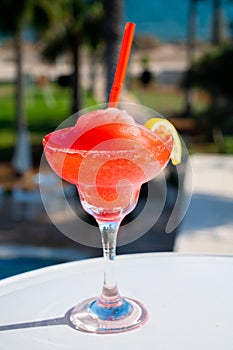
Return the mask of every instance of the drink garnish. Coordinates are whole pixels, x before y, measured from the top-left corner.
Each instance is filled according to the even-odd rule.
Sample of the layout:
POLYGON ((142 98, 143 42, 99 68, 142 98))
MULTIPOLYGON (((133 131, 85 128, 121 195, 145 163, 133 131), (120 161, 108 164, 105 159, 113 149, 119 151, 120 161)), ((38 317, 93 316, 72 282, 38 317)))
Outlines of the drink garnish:
POLYGON ((171 135, 172 136, 174 141, 173 146, 172 152, 170 157, 173 165, 177 165, 181 163, 182 153, 182 147, 181 143, 180 138, 175 128, 172 123, 170 123, 167 119, 161 118, 151 118, 143 125, 146 127, 150 130, 163 138, 165 138, 169 135, 171 135))

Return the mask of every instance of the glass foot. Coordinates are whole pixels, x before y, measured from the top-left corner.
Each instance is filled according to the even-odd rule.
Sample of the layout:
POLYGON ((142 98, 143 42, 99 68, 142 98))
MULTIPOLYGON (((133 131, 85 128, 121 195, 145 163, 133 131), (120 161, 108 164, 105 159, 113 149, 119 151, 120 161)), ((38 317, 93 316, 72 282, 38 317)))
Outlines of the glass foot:
POLYGON ((100 304, 96 298, 92 298, 84 301, 70 310, 69 315, 70 321, 73 327, 77 330, 90 333, 107 334, 124 332, 132 330, 141 326, 147 321, 148 317, 148 313, 144 306, 139 302, 130 298, 123 298, 121 305, 117 306, 109 307, 105 307, 100 304))

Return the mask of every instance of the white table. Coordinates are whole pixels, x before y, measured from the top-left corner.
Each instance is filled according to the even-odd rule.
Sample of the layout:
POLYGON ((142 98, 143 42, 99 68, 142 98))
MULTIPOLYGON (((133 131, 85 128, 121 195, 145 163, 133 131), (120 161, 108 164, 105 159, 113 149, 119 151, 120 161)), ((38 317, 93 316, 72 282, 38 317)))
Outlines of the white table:
POLYGON ((0 350, 26 349, 41 350, 106 349, 117 350, 121 349, 192 350, 233 350, 233 256, 186 256, 175 253, 167 254, 152 253, 123 256, 118 257, 116 263, 120 290, 122 294, 139 299, 146 305, 150 313, 150 320, 140 329, 117 335, 94 335, 82 333, 71 328, 67 323, 65 316, 66 312, 78 302, 88 297, 98 294, 101 289, 103 263, 102 259, 92 259, 85 261, 68 263, 39 270, 0 281, 0 350))

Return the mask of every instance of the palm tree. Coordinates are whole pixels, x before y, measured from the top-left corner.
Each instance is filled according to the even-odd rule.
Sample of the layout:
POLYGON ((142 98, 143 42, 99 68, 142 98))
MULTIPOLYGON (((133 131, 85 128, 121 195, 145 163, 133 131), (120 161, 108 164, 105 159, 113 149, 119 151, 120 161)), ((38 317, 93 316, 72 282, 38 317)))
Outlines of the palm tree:
MULTIPOLYGON (((191 66, 194 59, 196 46, 197 32, 197 8, 198 2, 203 1, 207 1, 205 0, 190 0, 189 3, 188 21, 187 40, 187 51, 188 69, 191 66)), ((193 93, 192 89, 187 88, 186 90, 185 101, 185 110, 184 114, 189 116, 192 112, 193 104, 193 93)))
POLYGON ((233 90, 231 82, 233 78, 233 68, 232 64, 233 58, 233 48, 230 42, 229 44, 219 48, 213 48, 205 53, 204 55, 194 62, 190 68, 186 73, 184 77, 183 84, 184 88, 191 87, 198 87, 208 92, 211 99, 211 102, 208 108, 203 115, 203 122, 202 126, 206 128, 206 132, 209 136, 212 132, 213 139, 220 140, 223 132, 230 133, 233 128, 233 90))
POLYGON ((80 59, 81 49, 84 38, 86 39, 89 34, 89 43, 93 41, 96 46, 99 38, 97 34, 99 30, 94 31, 100 25, 101 9, 97 9, 97 5, 101 6, 102 0, 91 0, 87 1, 83 0, 60 0, 63 11, 63 16, 60 20, 60 27, 58 32, 55 37, 53 31, 49 39, 45 44, 45 47, 42 54, 48 59, 53 60, 57 57, 65 52, 69 52, 71 54, 73 71, 72 76, 72 100, 71 113, 74 113, 81 109, 81 94, 80 71, 80 59), (90 39, 92 34, 95 38, 90 39), (96 24, 96 28, 92 29, 96 24))
MULTIPOLYGON (((188 24, 187 39, 187 52, 188 66, 190 66, 193 60, 196 43, 197 20, 197 4, 198 0, 190 0, 188 24)), ((193 93, 191 89, 186 89, 185 100, 185 115, 190 115, 192 111, 193 101, 193 93)))
POLYGON ((105 25, 104 32, 106 46, 105 50, 106 76, 106 100, 108 101, 113 81, 115 69, 116 67, 119 50, 121 36, 123 9, 123 4, 122 0, 104 0, 105 21, 105 25))
POLYGON ((188 25, 187 44, 187 48, 189 64, 192 61, 194 53, 196 42, 197 22, 197 4, 198 0, 190 0, 189 14, 188 25))
POLYGON ((213 18, 212 37, 212 41, 213 45, 217 45, 221 44, 222 38, 222 21, 221 4, 221 0, 212 0, 213 2, 213 18))
POLYGON ((97 67, 97 63, 101 56, 102 59, 103 50, 104 36, 104 27, 103 23, 104 19, 103 5, 102 1, 95 2, 95 7, 93 4, 92 11, 88 11, 87 17, 84 24, 84 39, 87 46, 90 59, 90 74, 89 91, 94 97, 95 93, 96 73, 97 67))
POLYGON ((15 76, 15 111, 16 127, 17 139, 15 153, 16 161, 14 162, 17 172, 22 173, 26 170, 28 161, 28 168, 30 165, 30 155, 27 150, 25 151, 27 155, 21 154, 26 147, 22 147, 21 142, 26 142, 24 137, 27 126, 26 114, 24 100, 23 64, 23 31, 26 25, 31 25, 37 28, 38 32, 41 32, 50 25, 53 15, 55 6, 52 7, 46 0, 35 0, 19 1, 15 2, 14 0, 2 0, 1 4, 0 19, 0 29, 4 32, 10 34, 13 38, 13 43, 15 54, 16 75, 15 76), (24 168, 20 163, 20 158, 24 159, 25 163, 24 168), (28 156, 28 160, 24 158, 28 156))

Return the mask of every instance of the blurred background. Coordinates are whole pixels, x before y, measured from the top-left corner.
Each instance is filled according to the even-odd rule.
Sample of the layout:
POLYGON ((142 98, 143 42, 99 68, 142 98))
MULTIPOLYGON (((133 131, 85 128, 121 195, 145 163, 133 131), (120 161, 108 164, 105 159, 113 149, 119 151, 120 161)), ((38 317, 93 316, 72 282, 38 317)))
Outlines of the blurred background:
MULTIPOLYGON (((51 264, 101 255, 101 250, 78 244, 64 236, 49 219, 42 205, 38 183, 38 171, 43 150, 41 141, 44 135, 52 131, 67 117, 83 108, 107 101, 112 84, 125 21, 135 22, 137 26, 122 99, 126 102, 142 104, 161 113, 173 123, 182 137, 191 156, 192 176, 186 158, 181 168, 169 166, 166 173, 167 197, 163 211, 156 223, 143 237, 132 243, 118 248, 118 253, 182 251, 181 252, 233 253, 233 194, 232 190, 233 152, 233 0, 143 0, 57 0, 53 2, 42 0, 2 0, 0 16, 0 278, 51 264), (189 195, 193 184, 193 198, 184 220, 168 234, 166 228, 178 199, 178 187, 182 187, 183 198, 179 198, 179 205, 187 192, 189 195)), ((65 183, 67 198, 79 212, 84 221, 94 224, 81 210, 75 189, 65 183)), ((125 219, 125 223, 132 221, 145 205, 148 191, 147 186, 143 186, 140 200, 135 212, 125 219)), ((54 215, 60 220, 63 210, 55 189, 52 194, 54 215)), ((159 202, 159 180, 154 184, 155 202, 159 202)), ((49 177, 44 183, 56 188, 56 178, 49 177)))

